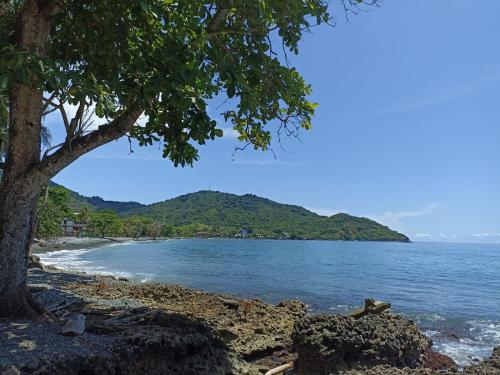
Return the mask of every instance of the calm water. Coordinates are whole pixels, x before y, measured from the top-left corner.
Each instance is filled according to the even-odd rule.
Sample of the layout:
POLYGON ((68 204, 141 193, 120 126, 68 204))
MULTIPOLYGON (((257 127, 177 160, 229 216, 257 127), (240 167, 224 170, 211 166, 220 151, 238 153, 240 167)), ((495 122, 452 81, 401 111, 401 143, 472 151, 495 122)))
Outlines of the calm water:
POLYGON ((393 303, 393 311, 409 315, 433 339, 437 348, 453 357, 462 366, 477 357, 489 356, 493 347, 500 345, 500 245, 486 244, 402 243, 316 241, 230 240, 172 240, 156 242, 124 244, 91 250, 59 251, 40 255, 43 261, 70 269, 127 276, 138 280, 181 284, 210 291, 231 293, 246 298, 257 298, 274 303, 284 299, 299 299, 307 303, 312 312, 342 313, 362 304, 367 296, 393 303))

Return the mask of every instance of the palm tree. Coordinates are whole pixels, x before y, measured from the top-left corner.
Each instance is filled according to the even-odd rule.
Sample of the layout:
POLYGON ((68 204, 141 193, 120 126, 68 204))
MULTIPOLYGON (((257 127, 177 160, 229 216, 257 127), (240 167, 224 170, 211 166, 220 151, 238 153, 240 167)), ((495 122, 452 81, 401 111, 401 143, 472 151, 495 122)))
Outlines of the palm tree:
POLYGON ((41 128, 41 140, 42 146, 47 148, 51 146, 50 145, 52 140, 52 135, 50 131, 46 126, 42 125, 41 128))

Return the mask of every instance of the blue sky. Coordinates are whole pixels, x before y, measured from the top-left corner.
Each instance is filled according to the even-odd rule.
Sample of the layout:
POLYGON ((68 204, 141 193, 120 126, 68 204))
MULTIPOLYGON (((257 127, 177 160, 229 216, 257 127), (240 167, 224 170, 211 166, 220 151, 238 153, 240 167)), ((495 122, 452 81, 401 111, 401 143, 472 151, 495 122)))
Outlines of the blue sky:
MULTIPOLYGON (((99 195, 106 199, 139 201, 149 203, 208 188, 238 194, 251 193, 281 202, 301 205, 319 213, 329 215, 340 211, 370 217, 405 233, 416 241, 500 242, 500 28, 498 21, 500 2, 495 0, 471 1, 432 1, 386 0, 380 7, 350 18, 349 24, 340 13, 337 26, 317 28, 302 41, 300 55, 291 57, 292 62, 314 88, 312 99, 320 104, 311 131, 301 133, 301 140, 292 139, 284 141, 285 151, 275 144, 276 160, 272 154, 252 151, 238 152, 232 161, 233 148, 238 145, 231 131, 227 131, 225 137, 200 148, 201 160, 192 168, 175 168, 162 158, 158 147, 143 149, 136 147, 130 156, 127 140, 114 142, 85 156, 60 173, 54 180, 85 195, 99 195)), ((47 121, 57 135, 58 120, 50 116, 47 121)), ((217 103, 210 103, 210 108, 215 116, 217 103)))

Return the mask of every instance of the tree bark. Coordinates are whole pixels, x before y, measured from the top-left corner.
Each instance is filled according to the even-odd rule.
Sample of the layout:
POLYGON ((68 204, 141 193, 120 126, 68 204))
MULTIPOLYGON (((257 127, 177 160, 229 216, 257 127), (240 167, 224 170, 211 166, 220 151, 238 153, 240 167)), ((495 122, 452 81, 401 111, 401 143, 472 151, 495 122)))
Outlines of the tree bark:
MULTIPOLYGON (((9 101, 9 140, 3 178, 0 182, 0 316, 25 316, 37 319, 42 311, 27 290, 27 275, 28 257, 36 226, 36 211, 39 195, 43 186, 61 170, 86 153, 104 144, 123 136, 136 122, 143 110, 136 108, 129 108, 106 126, 102 126, 97 130, 69 141, 53 154, 41 160, 40 132, 43 106, 42 99, 42 90, 23 82, 15 82, 10 90, 9 101)), ((18 19, 15 40, 17 47, 34 52, 42 57, 46 51, 52 18, 59 10, 62 2, 57 0, 26 0, 18 19)))
POLYGON ((37 196, 27 197, 24 192, 13 189, 2 189, 0 197, 0 280, 0 316, 8 316, 13 315, 20 316, 35 317, 35 307, 30 305, 26 283, 28 259, 28 255, 35 227, 37 196))
MULTIPOLYGON (((26 283, 29 248, 33 238, 35 226, 37 201, 41 186, 35 184, 26 177, 28 170, 40 161, 40 139, 42 108, 42 91, 24 82, 14 82, 9 92, 9 138, 3 178, 0 184, 0 316, 7 316, 11 315, 37 317, 37 309, 32 298, 28 292, 26 283)), ((58 3, 48 0, 27 0, 19 16, 14 36, 14 42, 18 48, 34 52, 41 56, 45 55, 52 17, 58 8, 58 3)))

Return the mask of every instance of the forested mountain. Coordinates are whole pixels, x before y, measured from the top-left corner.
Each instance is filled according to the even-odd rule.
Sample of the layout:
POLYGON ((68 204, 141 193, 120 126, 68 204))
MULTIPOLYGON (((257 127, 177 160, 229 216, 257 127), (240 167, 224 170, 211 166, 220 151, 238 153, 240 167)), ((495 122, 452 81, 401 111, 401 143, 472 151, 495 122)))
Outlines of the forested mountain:
POLYGON ((200 231, 230 236, 237 235, 243 229, 250 235, 267 237, 345 240, 409 241, 407 237, 369 219, 356 217, 345 214, 337 214, 330 217, 320 216, 302 207, 278 203, 267 199, 248 194, 240 196, 226 193, 211 191, 200 191, 133 210, 126 213, 145 216, 161 222, 177 226, 200 224, 207 227, 200 227, 200 231))
MULTIPOLYGON (((242 236, 262 238, 281 238, 382 241, 409 241, 408 237, 372 220, 341 213, 328 217, 319 215, 299 206, 278 203, 264 198, 249 194, 239 196, 234 194, 212 191, 201 191, 184 195, 161 202, 149 205, 133 202, 106 201, 99 197, 86 197, 68 189, 69 194, 68 207, 76 212, 86 207, 93 211, 113 210, 124 219, 130 217, 144 217, 162 225, 166 224, 169 228, 169 232, 179 236, 242 236)), ((53 183, 52 186, 61 186, 53 183)))
MULTIPOLYGON (((112 210, 121 215, 127 212, 139 208, 146 206, 137 202, 133 202, 109 201, 97 196, 89 197, 84 196, 74 191, 67 189, 69 194, 69 200, 68 205, 71 209, 75 210, 79 210, 84 207, 86 207, 92 210, 112 210)), ((62 186, 55 183, 51 182, 49 186, 53 187, 57 186, 62 187, 62 186)))

